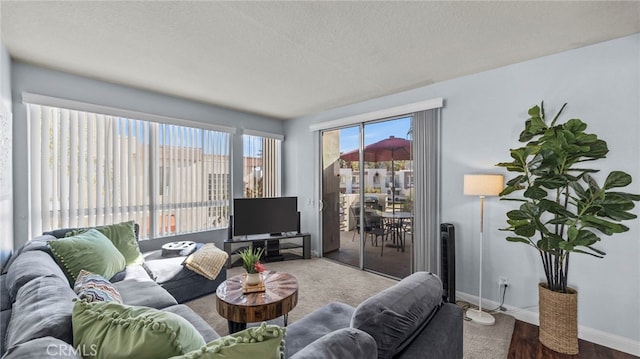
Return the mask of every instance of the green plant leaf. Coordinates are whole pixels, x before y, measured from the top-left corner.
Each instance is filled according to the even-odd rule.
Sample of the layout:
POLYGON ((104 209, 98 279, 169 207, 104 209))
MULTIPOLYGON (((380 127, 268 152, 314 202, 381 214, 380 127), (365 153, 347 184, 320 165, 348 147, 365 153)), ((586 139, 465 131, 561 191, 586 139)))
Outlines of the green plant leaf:
POLYGON ((537 247, 544 251, 551 251, 560 249, 560 243, 565 241, 563 241, 559 236, 552 235, 550 236, 546 236, 542 239, 537 242, 537 247))
POLYGON ((567 105, 567 103, 564 103, 563 105, 556 115, 552 121, 550 126, 555 126, 555 124, 557 121, 560 115, 563 111, 564 109, 567 105))
POLYGON ((528 132, 535 135, 545 130, 547 127, 542 118, 538 117, 533 117, 530 119, 531 121, 529 124, 528 132))
POLYGON ((560 241, 558 244, 558 247, 563 250, 568 251, 570 252, 574 250, 575 246, 569 242, 564 241, 560 241))
POLYGON ((506 184, 509 186, 516 186, 526 182, 527 180, 527 176, 523 175, 519 175, 506 182, 506 184))
POLYGON ((568 210, 563 206, 553 201, 546 199, 542 199, 539 204, 540 208, 544 210, 553 214, 564 216, 570 218, 575 218, 576 216, 574 213, 568 210))
POLYGON ((606 255, 606 253, 602 251, 592 247, 593 246, 589 246, 588 248, 593 251, 601 255, 606 255))
POLYGON ((590 231, 588 230, 582 229, 577 232, 577 234, 575 238, 572 242, 576 245, 585 246, 589 246, 599 241, 600 241, 600 239, 597 235, 590 231))
POLYGON ((563 127, 567 130, 575 134, 582 132, 587 128, 587 124, 586 124, 579 119, 570 119, 565 123, 563 127))
POLYGON ((633 181, 630 175, 622 171, 612 171, 607 177, 603 186, 604 189, 609 189, 619 187, 624 187, 628 185, 633 181))
POLYGON ((507 169, 507 171, 512 172, 524 172, 524 166, 514 161, 515 162, 503 162, 496 164, 496 166, 503 167, 507 169))
POLYGON ((589 152, 585 154, 585 157, 588 157, 594 159, 603 158, 607 156, 605 155, 609 152, 608 147, 606 142, 601 140, 598 140, 594 142, 589 146, 590 148, 589 152))
POLYGON ((589 227, 594 228, 607 235, 611 235, 615 233, 621 233, 625 232, 629 230, 629 228, 621 224, 605 220, 604 219, 589 215, 589 216, 582 216, 582 222, 585 227, 589 227))
POLYGON ((512 186, 506 186, 499 194, 499 196, 504 196, 519 190, 523 189, 524 188, 520 186, 516 187, 512 186))
POLYGON ((525 238, 519 237, 507 237, 506 240, 512 242, 519 242, 527 244, 531 244, 530 240, 529 240, 525 238))
POLYGON ((551 175, 553 176, 543 177, 537 178, 535 181, 535 185, 544 187, 548 189, 555 189, 563 187, 567 185, 567 180, 564 176, 558 175, 551 175))
POLYGON ((528 110, 528 112, 529 116, 534 117, 539 117, 541 116, 540 107, 536 105, 532 107, 528 110))
POLYGON ((525 197, 533 199, 541 199, 546 197, 547 196, 547 192, 541 188, 532 186, 525 190, 524 195, 525 197))
POLYGON ((601 210, 597 212, 598 216, 607 217, 614 220, 618 221, 629 220, 637 218, 637 215, 624 210, 619 210, 603 206, 601 210))
POLYGON ((573 252, 578 253, 586 254, 592 256, 599 258, 603 258, 604 256, 582 250, 578 249, 574 249, 573 252))
POLYGON ((535 235, 536 231, 536 226, 529 223, 526 224, 517 226, 514 230, 514 233, 520 236, 525 237, 531 237, 535 235))
POLYGON ((532 217, 530 218, 537 218, 540 212, 540 208, 536 205, 535 204, 530 202, 525 202, 527 203, 523 203, 520 207, 520 210, 524 211, 526 213, 532 217))
POLYGON ((524 212, 520 210, 512 210, 508 212, 507 211, 507 216, 509 219, 516 220, 528 220, 532 218, 531 216, 524 212))

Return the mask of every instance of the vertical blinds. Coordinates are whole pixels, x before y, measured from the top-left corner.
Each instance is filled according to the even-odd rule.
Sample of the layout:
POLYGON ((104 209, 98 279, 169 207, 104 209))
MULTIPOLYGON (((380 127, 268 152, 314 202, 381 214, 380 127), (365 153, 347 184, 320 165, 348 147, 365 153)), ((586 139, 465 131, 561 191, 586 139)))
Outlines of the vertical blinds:
POLYGON ((280 195, 280 176, 281 140, 274 138, 250 135, 243 135, 244 149, 243 159, 244 167, 243 171, 244 195, 247 198, 272 197, 276 197, 280 195))
POLYGON ((227 226, 230 189, 229 172, 230 134, 223 132, 119 117, 31 104, 27 104, 30 130, 31 196, 31 231, 35 234, 58 228, 94 226, 132 220, 140 224, 140 238, 150 238, 207 230, 227 226))
POLYGON ((440 248, 439 244, 440 232, 440 146, 440 108, 432 109, 414 113, 413 130, 413 148, 415 197, 414 202, 414 236, 415 240, 414 259, 413 267, 414 271, 429 271, 440 275, 440 248))

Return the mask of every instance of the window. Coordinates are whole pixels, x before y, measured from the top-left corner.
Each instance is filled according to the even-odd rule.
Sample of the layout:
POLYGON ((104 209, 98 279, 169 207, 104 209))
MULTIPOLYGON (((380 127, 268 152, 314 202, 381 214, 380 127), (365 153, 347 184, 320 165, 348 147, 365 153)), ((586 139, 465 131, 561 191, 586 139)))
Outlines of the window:
POLYGON ((133 119, 31 104, 27 104, 29 120, 31 145, 30 161, 31 165, 31 229, 34 234, 58 228, 93 226, 135 220, 140 226, 140 239, 146 239, 226 227, 229 213, 230 133, 207 129, 133 119))
POLYGON ((243 168, 244 198, 276 197, 280 195, 280 162, 281 140, 276 138, 254 135, 249 135, 245 134, 243 137, 243 168))

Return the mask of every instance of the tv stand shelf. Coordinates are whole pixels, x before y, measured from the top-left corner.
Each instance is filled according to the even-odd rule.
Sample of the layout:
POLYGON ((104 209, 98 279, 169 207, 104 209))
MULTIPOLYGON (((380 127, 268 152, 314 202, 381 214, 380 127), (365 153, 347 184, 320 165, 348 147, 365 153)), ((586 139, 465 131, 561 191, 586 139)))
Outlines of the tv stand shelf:
POLYGON ((265 247, 264 262, 269 262, 301 258, 306 259, 310 259, 310 233, 293 233, 290 234, 275 236, 267 234, 259 235, 238 236, 224 240, 224 249, 229 255, 227 262, 227 268, 230 268, 241 261, 234 262, 232 257, 251 245, 254 247, 265 247), (301 249, 301 254, 297 255, 289 250, 301 249), (285 253, 280 252, 285 249, 285 253))

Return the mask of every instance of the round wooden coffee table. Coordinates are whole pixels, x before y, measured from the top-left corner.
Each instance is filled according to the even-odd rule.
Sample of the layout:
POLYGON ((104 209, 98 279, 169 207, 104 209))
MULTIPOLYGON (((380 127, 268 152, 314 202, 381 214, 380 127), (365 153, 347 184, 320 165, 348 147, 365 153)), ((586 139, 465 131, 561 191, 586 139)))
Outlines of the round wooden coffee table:
POLYGON ((216 293, 216 309, 221 316, 228 320, 229 332, 233 333, 245 329, 247 323, 259 322, 271 320, 284 315, 284 325, 287 326, 288 313, 296 306, 298 297, 298 286, 297 279, 291 274, 284 272, 266 271, 262 273, 266 291, 244 294, 242 285, 244 274, 231 277, 218 286, 216 293))

